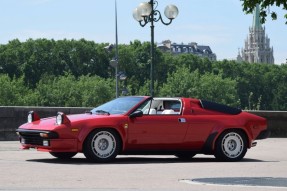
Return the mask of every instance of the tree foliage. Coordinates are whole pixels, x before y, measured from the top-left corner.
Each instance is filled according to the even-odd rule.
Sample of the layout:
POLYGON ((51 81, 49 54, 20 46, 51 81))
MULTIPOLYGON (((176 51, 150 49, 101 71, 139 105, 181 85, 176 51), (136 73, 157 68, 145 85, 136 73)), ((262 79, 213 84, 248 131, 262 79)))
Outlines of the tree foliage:
POLYGON ((49 106, 73 106, 71 107, 95 106, 112 99, 114 95, 113 91, 114 84, 112 80, 108 79, 106 80, 97 76, 82 76, 78 79, 74 76, 69 74, 69 75, 57 77, 47 76, 40 80, 34 92, 35 96, 38 100, 35 100, 36 105, 49 106))
POLYGON ((29 102, 29 96, 26 95, 29 95, 31 92, 31 90, 30 90, 24 85, 23 78, 15 78, 11 79, 8 75, 4 74, 6 75, 1 74, 3 75, 0 75, 0 101, 0 105, 11 106, 24 105, 28 105, 32 102, 29 102))
MULTIPOLYGON (((40 39, 34 40, 30 39, 25 42, 21 42, 16 39, 5 45, 0 45, 0 105, 62 106, 93 107, 111 99, 115 97, 115 69, 109 65, 109 61, 115 56, 114 51, 106 52, 104 48, 107 44, 98 44, 92 41, 80 40, 54 40, 40 39)), ((287 110, 286 98, 287 92, 287 69, 286 65, 251 64, 225 60, 221 61, 212 61, 189 54, 172 55, 171 53, 164 53, 156 49, 154 70, 155 90, 155 96, 179 96, 200 98, 247 109, 276 110, 287 110)), ((128 95, 149 95, 150 85, 150 42, 133 41, 128 44, 119 45, 119 71, 125 72, 128 78, 124 81, 119 82, 119 93, 125 86, 128 90, 128 95)))
POLYGON ((12 106, 16 105, 39 106, 59 106, 82 107, 91 107, 96 106, 110 100, 114 97, 114 81, 110 79, 106 79, 96 76, 82 76, 77 79, 72 74, 66 74, 66 75, 57 77, 45 75, 37 84, 35 88, 31 89, 25 86, 23 78, 15 79, 11 79, 6 75, 0 75, 0 81, 1 85, 0 94, 0 105, 5 105, 12 106))
MULTIPOLYGON (((281 8, 287 11, 287 1, 285 0, 239 0, 244 2, 242 2, 243 10, 247 13, 252 13, 256 6, 256 4, 260 4, 261 8, 260 13, 261 23, 265 23, 267 15, 267 14, 269 11, 269 7, 275 5, 278 7, 283 7, 281 8)), ((277 13, 273 11, 272 13, 271 11, 271 16, 272 20, 276 20, 277 18, 277 13)), ((285 24, 287 24, 287 14, 284 15, 284 16, 286 20, 285 24)))
POLYGON ((97 44, 91 41, 87 41, 83 39, 77 41, 75 40, 61 40, 57 41, 44 39, 40 39, 34 40, 30 39, 22 43, 18 39, 11 41, 6 45, 0 46, 0 63, 1 73, 7 73, 11 78, 15 76, 18 77, 23 76, 26 85, 33 88, 39 82, 43 75, 52 75, 59 76, 63 75, 67 72, 72 74, 73 76, 78 77, 82 75, 89 75, 87 74, 97 75, 104 78, 108 77, 110 72, 108 62, 109 64, 109 59, 103 48, 106 44, 97 44))
POLYGON ((185 66, 180 68, 175 72, 168 76, 167 83, 165 83, 161 89, 160 96, 165 96, 182 97, 180 96, 188 97, 192 97, 216 102, 235 106, 239 106, 237 92, 237 82, 229 78, 223 78, 222 74, 216 74, 208 73, 200 74, 199 70, 192 71, 191 73, 190 69, 185 66))

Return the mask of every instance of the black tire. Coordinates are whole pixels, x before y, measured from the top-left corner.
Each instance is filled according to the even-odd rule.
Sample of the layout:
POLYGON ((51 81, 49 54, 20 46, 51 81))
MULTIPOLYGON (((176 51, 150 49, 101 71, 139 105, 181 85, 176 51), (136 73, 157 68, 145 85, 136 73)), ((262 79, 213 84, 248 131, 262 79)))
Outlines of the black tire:
POLYGON ((229 130, 222 133, 219 137, 216 142, 215 149, 215 157, 220 161, 232 162, 236 161, 240 161, 245 155, 247 151, 247 139, 246 134, 239 130, 234 129, 236 130, 229 130))
POLYGON ((188 160, 193 158, 196 154, 197 153, 179 153, 175 155, 177 158, 184 160, 188 160))
POLYGON ((86 139, 84 144, 83 151, 84 154, 87 159, 93 162, 108 162, 112 160, 117 156, 120 151, 121 147, 121 143, 119 135, 113 130, 109 129, 100 129, 94 131, 90 133, 86 139))
POLYGON ((69 159, 73 157, 78 153, 76 152, 49 152, 51 155, 59 159, 69 159))

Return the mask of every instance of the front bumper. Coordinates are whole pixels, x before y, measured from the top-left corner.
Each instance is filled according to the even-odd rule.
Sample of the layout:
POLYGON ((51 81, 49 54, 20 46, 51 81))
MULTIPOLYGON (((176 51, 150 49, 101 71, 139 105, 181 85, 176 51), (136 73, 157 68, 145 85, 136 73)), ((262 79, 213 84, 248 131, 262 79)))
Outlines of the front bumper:
POLYGON ((270 138, 271 132, 271 131, 266 129, 266 130, 261 131, 258 136, 257 136, 255 140, 259 140, 268 138, 269 136, 270 138))
POLYGON ((52 131, 32 130, 21 129, 17 129, 16 131, 19 137, 19 140, 21 144, 21 149, 26 149, 35 148, 40 151, 55 152, 77 152, 77 139, 61 139, 57 133, 52 131), (43 133, 47 135, 47 137, 42 137, 41 134, 44 134, 43 133))

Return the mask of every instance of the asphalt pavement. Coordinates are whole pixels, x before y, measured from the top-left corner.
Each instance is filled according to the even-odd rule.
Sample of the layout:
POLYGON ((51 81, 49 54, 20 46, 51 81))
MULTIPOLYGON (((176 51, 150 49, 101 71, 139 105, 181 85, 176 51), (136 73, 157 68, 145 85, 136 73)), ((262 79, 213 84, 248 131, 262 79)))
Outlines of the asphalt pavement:
POLYGON ((30 190, 49 191, 76 191, 80 190, 87 191, 147 191, 151 190, 164 191, 176 191, 180 190, 199 191, 252 191, 287 190, 287 139, 270 138, 265 140, 260 140, 256 147, 249 149, 244 159, 239 162, 217 162, 213 156, 197 155, 192 159, 188 161, 180 160, 173 156, 147 156, 143 155, 137 156, 118 156, 114 162, 106 164, 91 163, 86 160, 83 154, 77 154, 74 159, 62 161, 54 158, 49 153, 41 152, 34 150, 19 150, 19 142, 0 142, 0 191, 5 190, 13 191, 17 190, 26 191, 30 190))

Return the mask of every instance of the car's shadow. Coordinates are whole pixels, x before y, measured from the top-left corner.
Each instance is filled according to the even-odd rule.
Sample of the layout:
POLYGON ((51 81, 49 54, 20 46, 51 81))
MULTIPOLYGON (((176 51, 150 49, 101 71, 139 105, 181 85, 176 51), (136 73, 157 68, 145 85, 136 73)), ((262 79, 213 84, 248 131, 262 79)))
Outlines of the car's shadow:
MULTIPOLYGON (((122 165, 129 164, 157 164, 180 163, 208 163, 221 162, 214 158, 205 158, 197 157, 190 159, 182 159, 171 157, 163 158, 149 157, 143 156, 145 157, 136 156, 138 157, 132 157, 126 156, 128 157, 119 157, 110 162, 107 163, 91 162, 84 158, 77 158, 67 159, 65 160, 53 158, 39 159, 29 159, 26 161, 31 162, 49 163, 60 164, 68 164, 81 165, 85 164, 86 165, 103 165, 124 164, 122 165)), ((275 161, 266 161, 255 159, 254 159, 245 158, 237 163, 254 162, 277 162, 275 161)))

